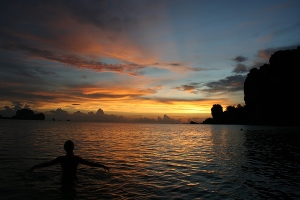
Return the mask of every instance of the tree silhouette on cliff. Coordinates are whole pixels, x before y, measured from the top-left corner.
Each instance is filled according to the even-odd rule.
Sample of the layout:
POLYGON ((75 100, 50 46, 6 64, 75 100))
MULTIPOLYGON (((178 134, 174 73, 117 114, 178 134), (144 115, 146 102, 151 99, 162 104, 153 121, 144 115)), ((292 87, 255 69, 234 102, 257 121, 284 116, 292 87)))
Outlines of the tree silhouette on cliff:
POLYGON ((213 117, 213 119, 217 120, 221 120, 223 115, 223 108, 222 106, 218 104, 214 104, 212 108, 211 109, 211 113, 213 117))

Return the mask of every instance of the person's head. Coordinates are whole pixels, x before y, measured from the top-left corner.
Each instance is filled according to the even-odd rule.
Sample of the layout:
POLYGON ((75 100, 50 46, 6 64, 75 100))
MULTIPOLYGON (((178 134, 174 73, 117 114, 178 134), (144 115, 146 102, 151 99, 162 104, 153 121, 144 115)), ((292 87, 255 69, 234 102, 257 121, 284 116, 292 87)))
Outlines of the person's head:
POLYGON ((64 143, 64 147, 65 151, 69 154, 73 153, 74 147, 74 143, 70 140, 69 140, 64 143))

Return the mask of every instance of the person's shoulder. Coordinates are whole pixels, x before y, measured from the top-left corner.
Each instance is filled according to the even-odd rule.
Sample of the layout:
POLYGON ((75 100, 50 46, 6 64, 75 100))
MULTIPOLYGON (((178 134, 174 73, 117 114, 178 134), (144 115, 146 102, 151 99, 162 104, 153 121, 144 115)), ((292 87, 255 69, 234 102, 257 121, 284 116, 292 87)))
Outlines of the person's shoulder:
POLYGON ((82 157, 75 155, 77 156, 74 156, 77 162, 80 163, 84 163, 85 161, 82 157))
POLYGON ((60 162, 63 158, 63 156, 59 156, 57 157, 53 160, 51 161, 54 162, 60 162))
POLYGON ((83 158, 77 155, 74 156, 74 157, 79 160, 83 160, 83 158))
POLYGON ((54 160, 60 160, 64 158, 66 156, 59 156, 54 160))

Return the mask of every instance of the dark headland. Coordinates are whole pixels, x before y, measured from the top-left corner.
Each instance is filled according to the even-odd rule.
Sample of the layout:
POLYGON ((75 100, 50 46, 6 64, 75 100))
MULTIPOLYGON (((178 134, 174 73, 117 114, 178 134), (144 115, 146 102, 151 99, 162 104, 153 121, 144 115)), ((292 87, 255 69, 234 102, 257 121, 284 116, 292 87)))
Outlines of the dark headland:
POLYGON ((252 68, 245 79, 244 86, 244 96, 245 106, 228 106, 224 112, 223 107, 217 103, 211 108, 212 117, 205 120, 202 124, 245 124, 268 125, 300 126, 300 108, 299 104, 300 74, 300 46, 296 49, 278 51, 271 55, 269 60, 269 64, 265 64, 258 69, 256 68, 252 68))
POLYGON ((45 115, 43 113, 35 114, 32 110, 26 109, 20 109, 22 110, 17 110, 16 115, 15 115, 11 117, 2 117, 0 114, 0 119, 11 119, 28 120, 45 120, 45 115))

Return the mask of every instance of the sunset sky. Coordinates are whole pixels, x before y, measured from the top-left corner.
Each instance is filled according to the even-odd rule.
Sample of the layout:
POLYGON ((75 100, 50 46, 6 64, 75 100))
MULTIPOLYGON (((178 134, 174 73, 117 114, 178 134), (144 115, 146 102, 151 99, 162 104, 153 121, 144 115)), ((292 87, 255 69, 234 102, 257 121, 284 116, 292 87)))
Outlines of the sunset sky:
POLYGON ((16 109, 28 107, 37 112, 43 112, 46 116, 91 116, 96 114, 115 119, 120 117, 143 120, 160 117, 166 120, 180 120, 185 123, 191 118, 199 121, 210 116, 210 110, 213 104, 221 104, 224 108, 229 105, 244 104, 243 93, 243 84, 249 69, 267 63, 271 54, 280 49, 292 49, 300 45, 300 1, 275 0, 229 1, 222 0, 218 1, 137 0, 69 1, 9 1, 0 2, 0 115, 12 115, 16 109))

